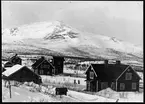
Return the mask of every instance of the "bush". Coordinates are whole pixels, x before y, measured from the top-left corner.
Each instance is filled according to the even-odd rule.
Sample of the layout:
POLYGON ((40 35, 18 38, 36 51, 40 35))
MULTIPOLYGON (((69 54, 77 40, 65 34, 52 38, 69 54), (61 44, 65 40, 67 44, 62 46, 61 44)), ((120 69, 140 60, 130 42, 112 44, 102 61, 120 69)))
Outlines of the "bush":
POLYGON ((41 87, 38 85, 35 87, 36 91, 41 92, 41 87))
POLYGON ((34 82, 29 82, 29 86, 33 86, 34 82))
POLYGON ((29 88, 29 91, 32 92, 36 92, 36 89, 32 88, 29 88))
POLYGON ((29 86, 29 83, 28 82, 24 82, 24 85, 29 86))
POLYGON ((41 87, 41 92, 45 93, 47 89, 46 87, 42 86, 41 87))
POLYGON ((127 98, 127 96, 128 94, 124 92, 120 92, 119 95, 120 98, 127 98))

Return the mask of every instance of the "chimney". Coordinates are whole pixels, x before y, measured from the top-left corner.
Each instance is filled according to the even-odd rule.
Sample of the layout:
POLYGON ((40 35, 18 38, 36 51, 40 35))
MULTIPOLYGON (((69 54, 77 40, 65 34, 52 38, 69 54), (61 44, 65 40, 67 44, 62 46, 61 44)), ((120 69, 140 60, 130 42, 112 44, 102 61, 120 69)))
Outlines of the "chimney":
POLYGON ((119 65, 121 64, 121 61, 120 60, 116 60, 116 64, 119 65))
POLYGON ((108 60, 106 60, 104 61, 105 67, 108 67, 108 60))
POLYGON ((40 57, 43 59, 45 59, 45 57, 43 56, 40 57))

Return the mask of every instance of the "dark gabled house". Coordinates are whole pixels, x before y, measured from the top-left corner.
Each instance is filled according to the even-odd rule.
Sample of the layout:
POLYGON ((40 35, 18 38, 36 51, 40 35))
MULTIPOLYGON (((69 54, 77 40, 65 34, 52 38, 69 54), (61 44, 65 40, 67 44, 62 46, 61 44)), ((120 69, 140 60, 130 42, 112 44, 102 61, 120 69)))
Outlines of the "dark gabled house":
POLYGON ((55 70, 54 66, 46 59, 44 58, 46 57, 42 57, 37 60, 36 61, 32 66, 32 67, 34 70, 34 72, 40 75, 53 75, 53 73, 54 75, 53 70, 55 70))
POLYGON ((65 62, 64 57, 59 57, 53 56, 53 58, 52 63, 55 68, 54 72, 52 72, 56 74, 54 75, 61 74, 63 73, 64 62, 64 60, 65 62))
POLYGON ((16 53, 15 56, 14 56, 10 58, 10 62, 14 65, 18 64, 21 65, 22 65, 22 60, 16 53))
POLYGON ((19 57, 18 57, 17 53, 16 55, 12 57, 9 59, 8 58, 9 61, 4 64, 4 67, 12 67, 12 66, 17 64, 21 65, 22 63, 22 59, 19 57))
POLYGON ((2 78, 5 80, 12 80, 22 82, 29 82, 33 81, 33 82, 38 84, 42 83, 42 81, 41 77, 37 74, 35 73, 30 69, 26 66, 22 66, 22 65, 17 64, 13 66, 2 73, 2 78))
POLYGON ((128 65, 121 64, 120 61, 116 61, 116 64, 108 64, 108 62, 106 59, 105 64, 92 64, 87 68, 85 74, 86 72, 86 86, 87 91, 97 92, 108 87, 109 87, 116 91, 139 91, 139 80, 141 79, 140 77, 132 67, 128 65))

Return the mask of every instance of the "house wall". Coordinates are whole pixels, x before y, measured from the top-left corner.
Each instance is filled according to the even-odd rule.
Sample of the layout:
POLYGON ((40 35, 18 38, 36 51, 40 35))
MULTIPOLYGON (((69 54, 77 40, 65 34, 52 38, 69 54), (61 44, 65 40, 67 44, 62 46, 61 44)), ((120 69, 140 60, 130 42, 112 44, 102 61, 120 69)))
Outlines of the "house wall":
POLYGON ((22 59, 18 57, 13 57, 15 58, 12 58, 11 62, 14 64, 20 64, 21 66, 22 62, 22 59))
POLYGON ((45 60, 42 64, 41 62, 41 66, 40 64, 37 69, 34 70, 37 70, 39 75, 52 75, 52 66, 49 64, 51 63, 49 63, 45 60), (43 74, 39 71, 42 70, 43 70, 43 74))
POLYGON ((100 89, 100 85, 99 87, 100 82, 95 75, 94 71, 91 69, 91 65, 88 69, 87 74, 86 72, 87 76, 86 74, 86 80, 88 80, 86 83, 86 87, 87 91, 91 91, 96 92, 100 89), (93 72, 94 74, 94 75, 93 79, 90 79, 90 72, 93 72), (89 81, 89 80, 94 80, 90 82, 89 81))
POLYGON ((39 78, 39 76, 38 76, 31 71, 25 67, 15 73, 11 76, 9 78, 10 80, 14 80, 23 82, 28 81, 33 81, 37 83, 39 83, 39 80, 41 82, 39 78))
POLYGON ((53 60, 53 64, 55 67, 55 74, 58 74, 63 73, 63 68, 64 64, 63 60, 64 62, 64 58, 61 58, 57 57, 56 59, 56 56, 53 60))
POLYGON ((117 82, 118 82, 117 85, 117 91, 139 91, 139 78, 134 71, 130 68, 126 71, 125 71, 123 75, 119 78, 117 82), (132 79, 130 80, 126 80, 125 77, 126 77, 126 73, 132 73, 132 79), (120 83, 124 83, 125 85, 125 89, 123 90, 120 89, 120 83), (137 84, 136 88, 137 86, 136 90, 132 89, 132 83, 136 83, 137 84))
POLYGON ((8 62, 6 63, 5 63, 4 67, 12 67, 13 66, 12 63, 8 62))
POLYGON ((117 82, 117 91, 139 91, 139 82, 137 81, 119 81, 121 82, 117 82), (125 89, 123 90, 120 89, 120 84, 123 83, 125 84, 125 89), (136 83, 137 84, 137 88, 136 89, 132 89, 132 83, 136 83))

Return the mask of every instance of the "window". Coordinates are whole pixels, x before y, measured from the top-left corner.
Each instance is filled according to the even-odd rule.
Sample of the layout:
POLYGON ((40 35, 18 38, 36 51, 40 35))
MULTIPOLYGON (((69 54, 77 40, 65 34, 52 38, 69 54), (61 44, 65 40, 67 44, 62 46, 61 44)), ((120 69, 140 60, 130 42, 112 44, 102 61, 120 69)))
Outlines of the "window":
POLYGON ((46 64, 42 64, 41 67, 42 68, 49 68, 50 66, 46 64))
POLYGON ((111 87, 114 91, 115 89, 115 84, 116 83, 112 82, 111 87))
POLYGON ((33 71, 36 72, 34 73, 38 74, 38 70, 37 69, 33 71))
POLYGON ((108 82, 101 82, 101 89, 104 89, 108 87, 108 82))
POLYGON ((51 73, 48 71, 47 74, 48 75, 51 73))
POLYGON ((76 80, 74 80, 74 84, 76 84, 76 80))
POLYGON ((87 90, 90 91, 90 82, 87 82, 87 90))
POLYGON ((126 73, 125 79, 127 80, 131 80, 132 78, 132 73, 126 73))
POLYGON ((132 89, 134 89, 135 91, 136 87, 136 83, 132 83, 132 89))
POLYGON ((78 80, 78 84, 80 84, 80 80, 78 80))
POLYGON ((92 72, 90 72, 90 79, 93 79, 94 77, 94 73, 92 72))
POLYGON ((40 70, 40 74, 43 74, 43 70, 40 70))
POLYGON ((124 90, 125 88, 125 84, 124 83, 120 83, 120 90, 124 90))

